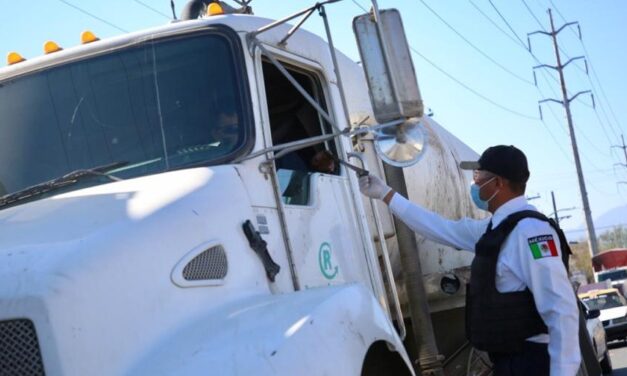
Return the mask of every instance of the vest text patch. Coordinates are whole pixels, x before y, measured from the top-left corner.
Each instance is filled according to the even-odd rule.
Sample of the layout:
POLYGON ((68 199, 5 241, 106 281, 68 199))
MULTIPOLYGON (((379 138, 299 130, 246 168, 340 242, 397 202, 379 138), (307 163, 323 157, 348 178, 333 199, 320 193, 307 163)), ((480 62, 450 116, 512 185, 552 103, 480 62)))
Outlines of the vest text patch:
POLYGON ((558 252, 552 235, 542 235, 527 239, 528 243, 534 259, 541 259, 541 258, 558 256, 558 252))

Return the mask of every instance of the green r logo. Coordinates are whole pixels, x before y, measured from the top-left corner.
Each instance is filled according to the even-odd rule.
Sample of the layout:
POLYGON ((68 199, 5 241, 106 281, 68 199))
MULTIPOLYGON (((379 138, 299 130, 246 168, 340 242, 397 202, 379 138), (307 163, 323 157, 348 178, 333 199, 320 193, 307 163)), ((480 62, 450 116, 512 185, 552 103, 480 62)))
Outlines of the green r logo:
POLYGON ((321 244, 319 251, 319 263, 321 272, 325 278, 330 280, 335 278, 339 270, 339 266, 334 266, 332 262, 332 258, 331 247, 329 243, 325 242, 321 244))

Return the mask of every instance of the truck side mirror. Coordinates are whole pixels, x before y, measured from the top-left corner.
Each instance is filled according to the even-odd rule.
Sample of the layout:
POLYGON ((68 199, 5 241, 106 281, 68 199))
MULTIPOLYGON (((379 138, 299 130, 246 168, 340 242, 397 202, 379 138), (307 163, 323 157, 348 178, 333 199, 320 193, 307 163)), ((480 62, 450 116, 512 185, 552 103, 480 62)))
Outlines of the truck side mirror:
POLYGON ((408 120, 404 123, 394 127, 387 127, 375 133, 374 143, 378 156, 385 162, 393 166, 400 167, 407 167, 417 163, 424 154, 427 146, 427 135, 420 121, 416 117, 408 120))
POLYGON ((600 317, 600 316, 601 313, 599 309, 590 309, 592 310, 588 310, 586 315, 586 319, 592 319, 600 317))
POLYGON ((362 65, 365 71, 370 91, 370 96, 375 117, 378 122, 383 123, 402 118, 422 117, 424 109, 415 73, 400 14, 397 9, 388 9, 379 11, 380 19, 379 28, 372 12, 361 15, 353 19, 353 27, 360 53, 362 65))
POLYGON ((378 21, 374 12, 361 15, 353 19, 353 27, 369 89, 370 98, 375 118, 380 124, 400 119, 407 119, 405 123, 394 128, 390 127, 375 135, 375 145, 379 140, 377 150, 379 155, 386 163, 399 167, 409 166, 417 162, 425 151, 426 144, 426 135, 419 120, 424 115, 424 108, 400 14, 396 8, 378 11, 378 21))

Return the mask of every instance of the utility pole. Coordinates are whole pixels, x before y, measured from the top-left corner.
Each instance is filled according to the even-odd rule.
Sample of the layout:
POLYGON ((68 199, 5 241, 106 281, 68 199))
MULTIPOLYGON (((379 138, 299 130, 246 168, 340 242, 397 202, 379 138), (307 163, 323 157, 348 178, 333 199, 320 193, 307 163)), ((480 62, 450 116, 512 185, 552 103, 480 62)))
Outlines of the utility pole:
MULTIPOLYGON (((586 93, 591 93, 590 90, 578 92, 569 99, 563 70, 572 61, 586 58, 583 56, 575 57, 570 59, 562 66, 557 37, 558 33, 566 27, 573 25, 579 26, 577 22, 566 23, 556 30, 554 24, 551 9, 548 10, 550 20, 551 32, 541 31, 532 32, 528 34, 528 41, 530 36, 534 34, 542 34, 552 37, 555 52, 557 65, 555 66, 544 64, 534 67, 534 70, 538 68, 548 68, 556 70, 559 74, 562 94, 562 100, 559 100, 550 98, 539 101, 539 105, 545 102, 553 102, 561 104, 565 109, 576 168, 588 233, 590 251, 593 256, 598 254, 598 247, 596 235, 591 213, 590 207, 578 150, 570 106, 571 102, 580 95, 586 93)), ((579 37, 581 40, 581 33, 579 28, 579 37)), ((531 50, 531 46, 529 42, 529 50, 531 50)), ((592 99, 594 105, 594 96, 592 99)))
POLYGON ((624 154, 625 158, 625 163, 619 163, 619 164, 624 166, 627 167, 627 147, 625 144, 624 138, 623 134, 621 134, 622 146, 618 145, 612 145, 612 147, 620 148, 623 149, 624 154))
POLYGON ((555 198, 554 193, 555 192, 551 191, 552 202, 554 211, 554 217, 555 221, 559 227, 559 220, 558 213, 557 211, 555 198))
POLYGON ((532 200, 541 198, 541 196, 542 195, 538 194, 534 196, 528 196, 526 197, 527 201, 531 201, 532 200))
POLYGON ((559 226, 561 218, 562 219, 566 219, 572 217, 569 215, 560 217, 558 213, 561 211, 566 211, 573 210, 576 208, 574 207, 561 209, 557 209, 557 207, 554 193, 555 192, 551 191, 552 202, 554 211, 555 212, 551 213, 554 217, 554 219, 558 226, 559 226))

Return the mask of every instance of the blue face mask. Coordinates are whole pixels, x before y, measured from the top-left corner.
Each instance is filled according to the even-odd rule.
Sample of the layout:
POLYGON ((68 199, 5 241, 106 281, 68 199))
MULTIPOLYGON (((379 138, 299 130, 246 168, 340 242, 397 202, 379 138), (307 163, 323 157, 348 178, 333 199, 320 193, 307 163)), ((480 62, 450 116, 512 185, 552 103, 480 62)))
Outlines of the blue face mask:
POLYGON ((486 211, 488 210, 489 202, 499 193, 498 189, 490 198, 486 200, 482 200, 480 197, 480 192, 481 188, 496 178, 492 176, 492 178, 485 182, 480 186, 475 183, 471 184, 470 189, 470 193, 473 203, 480 209, 486 211))

